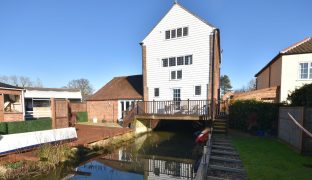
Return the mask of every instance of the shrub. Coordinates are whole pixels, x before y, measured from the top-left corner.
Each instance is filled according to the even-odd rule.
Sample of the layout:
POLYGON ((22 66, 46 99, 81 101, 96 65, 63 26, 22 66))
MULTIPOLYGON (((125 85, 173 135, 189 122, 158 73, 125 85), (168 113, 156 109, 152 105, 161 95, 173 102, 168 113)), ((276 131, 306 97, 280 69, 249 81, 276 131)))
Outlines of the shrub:
POLYGON ((279 104, 268 103, 252 100, 245 100, 243 101, 235 101, 230 107, 230 112, 229 117, 230 127, 232 128, 241 130, 246 131, 250 131, 263 130, 270 133, 275 134, 277 131, 277 124, 279 108, 279 104))
POLYGON ((77 112, 77 122, 87 122, 88 120, 88 116, 87 112, 77 112))
POLYGON ((290 101, 292 106, 301 106, 312 107, 312 83, 310 84, 306 84, 301 87, 302 88, 296 89, 289 95, 287 99, 290 101))
POLYGON ((6 122, 2 122, 1 124, 0 122, 0 134, 5 135, 3 134, 8 134, 7 122, 6 124, 6 122))
POLYGON ((52 120, 49 118, 42 118, 42 119, 26 121, 11 122, 7 122, 7 134, 21 133, 26 132, 38 131, 51 129, 52 127, 52 120))

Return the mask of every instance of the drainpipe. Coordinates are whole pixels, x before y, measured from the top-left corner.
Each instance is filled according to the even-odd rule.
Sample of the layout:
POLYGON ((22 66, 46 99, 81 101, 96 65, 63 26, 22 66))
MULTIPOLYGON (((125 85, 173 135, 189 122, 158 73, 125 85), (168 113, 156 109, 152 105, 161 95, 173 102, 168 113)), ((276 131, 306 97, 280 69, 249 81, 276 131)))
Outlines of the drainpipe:
POLYGON ((212 35, 212 48, 211 46, 212 50, 212 76, 211 93, 212 91, 211 99, 212 107, 211 105, 212 111, 212 121, 216 120, 215 119, 215 108, 214 91, 215 91, 214 87, 215 81, 214 83, 215 79, 214 75, 215 69, 214 71, 215 66, 214 68, 215 62, 215 42, 214 44, 215 38, 215 30, 213 30, 212 35))

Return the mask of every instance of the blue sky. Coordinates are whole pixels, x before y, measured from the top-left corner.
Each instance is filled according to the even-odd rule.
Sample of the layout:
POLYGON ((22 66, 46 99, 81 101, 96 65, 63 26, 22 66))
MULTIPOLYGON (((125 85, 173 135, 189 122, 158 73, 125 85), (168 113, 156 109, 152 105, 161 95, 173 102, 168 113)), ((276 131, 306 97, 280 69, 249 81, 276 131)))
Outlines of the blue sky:
MULTIPOLYGON (((80 78, 88 78, 96 90, 115 76, 135 74, 141 74, 141 49, 139 43, 170 8, 174 1, 170 0, 77 0, 1 0, 0 5, 0 75, 19 75, 28 76, 33 79, 40 78, 45 87, 62 87, 70 80, 80 78)), ((312 36, 312 0, 306 0, 187 0, 178 0, 180 4, 209 22, 221 30, 221 46, 223 50, 222 59, 221 73, 229 75, 235 89, 247 84, 250 79, 269 61, 282 49, 308 36, 312 36)))

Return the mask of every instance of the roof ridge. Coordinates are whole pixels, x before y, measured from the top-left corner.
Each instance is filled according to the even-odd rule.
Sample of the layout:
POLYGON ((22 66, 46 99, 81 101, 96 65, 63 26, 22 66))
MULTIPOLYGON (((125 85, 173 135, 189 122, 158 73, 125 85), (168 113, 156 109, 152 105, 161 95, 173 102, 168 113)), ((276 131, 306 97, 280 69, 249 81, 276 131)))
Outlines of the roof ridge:
POLYGON ((290 50, 295 48, 308 41, 312 38, 310 37, 306 37, 306 38, 296 43, 289 46, 281 51, 279 52, 283 54, 287 52, 287 51, 291 51, 290 50))

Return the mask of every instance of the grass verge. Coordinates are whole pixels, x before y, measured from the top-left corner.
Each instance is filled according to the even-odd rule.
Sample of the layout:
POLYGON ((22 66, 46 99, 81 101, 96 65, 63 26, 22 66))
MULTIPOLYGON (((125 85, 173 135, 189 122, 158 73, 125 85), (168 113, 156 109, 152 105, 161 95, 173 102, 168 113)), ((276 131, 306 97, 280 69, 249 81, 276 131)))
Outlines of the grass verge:
POLYGON ((247 171, 248 179, 301 179, 299 180, 311 179, 312 175, 312 156, 303 156, 296 152, 287 145, 274 138, 267 138, 251 136, 233 135, 233 142, 240 154, 240 156, 247 171))

